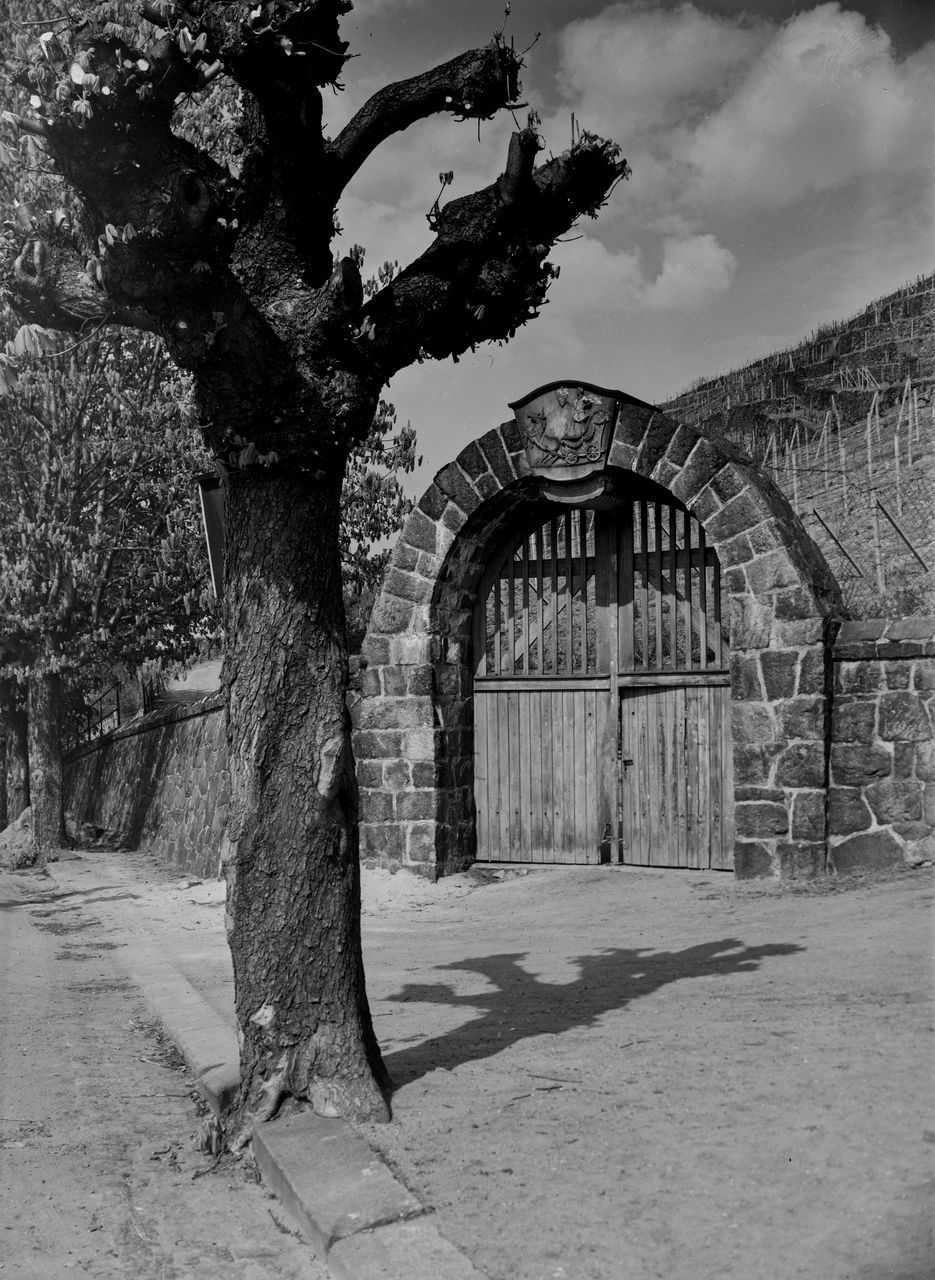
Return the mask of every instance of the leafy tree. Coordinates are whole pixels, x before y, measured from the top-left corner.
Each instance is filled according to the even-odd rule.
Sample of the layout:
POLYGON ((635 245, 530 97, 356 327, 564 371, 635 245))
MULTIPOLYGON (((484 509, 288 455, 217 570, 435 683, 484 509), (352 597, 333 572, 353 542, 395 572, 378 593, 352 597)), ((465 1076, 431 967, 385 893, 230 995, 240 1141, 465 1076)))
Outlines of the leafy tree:
POLYGON ((547 253, 582 213, 595 214, 627 167, 616 146, 584 132, 569 150, 536 166, 543 145, 534 120, 513 134, 504 170, 489 186, 433 210, 431 245, 367 299, 353 256, 332 264, 336 206, 351 179, 383 140, 434 114, 478 121, 517 104, 521 61, 502 34, 440 66, 377 92, 332 140, 322 131, 322 89, 337 83, 349 60, 338 26, 350 0, 146 0, 75 5, 75 18, 28 30, 18 46, 15 73, 32 103, 12 121, 23 146, 34 145, 80 198, 82 217, 60 225, 42 217, 11 243, 9 285, 16 308, 38 326, 82 332, 90 325, 127 325, 162 335, 176 364, 192 373, 196 419, 226 474, 226 667, 232 794, 228 904, 238 1019, 243 1033, 241 1089, 233 1122, 244 1133, 293 1095, 324 1113, 385 1118, 387 1079, 367 1006, 360 949, 357 799, 345 698, 347 676, 340 568, 340 503, 348 453, 369 431, 383 387, 395 373, 419 359, 454 357, 482 342, 506 339, 538 311, 554 273, 547 253), (204 93, 221 76, 237 83, 241 161, 232 167, 173 128, 181 100, 204 93))
POLYGON ((60 723, 63 679, 98 675, 119 660, 133 669, 147 660, 181 661, 193 651, 209 605, 203 544, 192 495, 194 474, 204 466, 203 454, 181 421, 176 402, 184 392, 178 377, 166 378, 167 357, 160 342, 114 331, 99 334, 68 355, 51 355, 43 367, 26 366, 0 412, 0 457, 6 482, 0 494, 0 675, 13 676, 27 685, 33 841, 39 860, 64 841, 61 787, 60 723))

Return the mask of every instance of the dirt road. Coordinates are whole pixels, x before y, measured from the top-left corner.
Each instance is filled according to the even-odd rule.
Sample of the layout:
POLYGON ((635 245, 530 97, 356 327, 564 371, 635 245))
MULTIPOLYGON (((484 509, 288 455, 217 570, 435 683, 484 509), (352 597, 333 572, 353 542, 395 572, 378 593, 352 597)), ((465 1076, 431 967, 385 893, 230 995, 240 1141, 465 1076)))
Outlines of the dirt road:
POLYGON ((95 897, 58 891, 46 877, 2 873, 0 877, 0 1013, 0 1276, 15 1280, 58 1280, 69 1274, 103 1280, 321 1280, 327 1274, 270 1213, 279 1209, 262 1188, 246 1179, 241 1165, 208 1173, 212 1161, 191 1149, 189 1138, 200 1120, 176 1058, 152 1033, 138 996, 117 959, 127 941, 115 942, 96 910, 101 901, 128 896, 119 885, 95 897))

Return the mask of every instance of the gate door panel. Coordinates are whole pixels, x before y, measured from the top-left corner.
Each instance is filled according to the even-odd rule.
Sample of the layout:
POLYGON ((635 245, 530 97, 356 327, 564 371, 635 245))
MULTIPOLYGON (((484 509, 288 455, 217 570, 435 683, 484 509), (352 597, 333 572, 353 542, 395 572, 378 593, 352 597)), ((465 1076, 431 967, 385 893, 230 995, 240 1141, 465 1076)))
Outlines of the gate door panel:
POLYGON ((729 728, 729 681, 722 624, 720 569, 699 522, 677 501, 627 497, 610 509, 556 508, 556 514, 518 537, 485 573, 474 614, 474 734, 477 858, 490 861, 563 862, 619 861, 647 866, 729 867, 732 854, 729 728))

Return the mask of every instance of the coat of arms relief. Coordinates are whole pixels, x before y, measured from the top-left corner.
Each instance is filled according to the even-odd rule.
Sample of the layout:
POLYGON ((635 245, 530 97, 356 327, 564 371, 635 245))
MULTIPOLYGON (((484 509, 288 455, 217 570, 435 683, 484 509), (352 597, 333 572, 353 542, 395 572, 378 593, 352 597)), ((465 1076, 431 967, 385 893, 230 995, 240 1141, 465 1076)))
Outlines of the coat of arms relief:
POLYGON ((529 465, 533 471, 558 469, 591 470, 604 464, 616 408, 616 397, 611 393, 602 393, 599 389, 573 384, 561 384, 540 390, 526 401, 513 404, 518 424, 523 433, 529 465))

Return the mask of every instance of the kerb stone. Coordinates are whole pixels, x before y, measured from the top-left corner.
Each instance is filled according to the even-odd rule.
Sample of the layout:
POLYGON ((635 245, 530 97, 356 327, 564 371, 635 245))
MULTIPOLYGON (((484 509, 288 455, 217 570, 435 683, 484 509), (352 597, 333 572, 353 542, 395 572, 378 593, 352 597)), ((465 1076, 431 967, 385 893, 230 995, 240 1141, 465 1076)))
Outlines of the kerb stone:
POLYGON ((369 1146, 341 1119, 324 1118, 309 1111, 256 1125, 253 1136, 253 1151, 263 1179, 320 1253, 325 1255, 335 1242, 379 1226, 423 1214, 423 1206, 387 1169, 369 1146))

